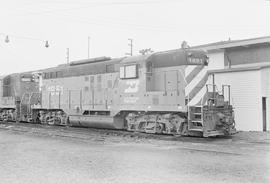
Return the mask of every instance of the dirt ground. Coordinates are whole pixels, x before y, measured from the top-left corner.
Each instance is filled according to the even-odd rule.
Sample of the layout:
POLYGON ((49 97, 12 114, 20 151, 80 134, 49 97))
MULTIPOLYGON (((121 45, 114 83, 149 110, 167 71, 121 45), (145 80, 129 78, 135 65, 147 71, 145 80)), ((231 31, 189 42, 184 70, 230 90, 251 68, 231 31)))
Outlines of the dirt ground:
POLYGON ((11 182, 20 183, 46 183, 50 182, 63 183, 92 182, 90 183, 116 182, 136 182, 140 183, 149 182, 178 182, 192 183, 203 182, 270 182, 270 132, 240 132, 231 137, 221 138, 199 138, 150 135, 115 131, 88 129, 42 126, 38 126, 26 124, 17 124, 9 123, 7 124, 0 124, 0 182, 7 183, 11 182))

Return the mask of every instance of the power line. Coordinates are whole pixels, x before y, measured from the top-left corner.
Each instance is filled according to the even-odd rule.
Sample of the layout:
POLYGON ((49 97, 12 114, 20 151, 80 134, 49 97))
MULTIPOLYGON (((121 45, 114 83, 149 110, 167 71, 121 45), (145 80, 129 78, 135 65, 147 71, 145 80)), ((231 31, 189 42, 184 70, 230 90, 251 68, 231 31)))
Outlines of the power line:
MULTIPOLYGON (((65 8, 41 11, 29 13, 19 15, 35 15, 48 14, 58 12, 74 11, 75 10, 86 9, 90 7, 107 6, 126 5, 136 5, 155 4, 166 3, 179 2, 176 0, 168 0, 166 1, 145 1, 135 2, 137 1, 129 2, 120 1, 110 2, 89 2, 81 3, 76 1, 74 4, 79 5, 81 4, 83 6, 69 8, 65 8)), ((45 1, 45 3, 50 4, 59 4, 62 6, 63 3, 67 4, 67 2, 61 2, 57 3, 57 1, 53 1, 49 2, 45 1)), ((26 9, 29 10, 29 7, 26 9)), ((35 10, 37 9, 35 8, 34 8, 35 10)), ((71 4, 73 4, 72 2, 71 4)), ((43 6, 42 7, 43 9, 43 6)))
MULTIPOLYGON (((178 31, 176 27, 159 26, 143 25, 136 24, 132 24, 128 22, 116 23, 118 22, 113 22, 109 20, 102 20, 104 21, 97 19, 81 18, 79 17, 77 18, 67 15, 62 16, 62 17, 58 15, 60 19, 68 20, 69 22, 72 21, 76 21, 76 23, 84 23, 97 25, 105 27, 108 27, 108 24, 110 24, 110 28, 124 29, 133 30, 137 30, 156 31, 166 31, 173 32, 178 31), (115 27, 112 27, 113 26, 115 27)), ((54 17, 55 19, 55 16, 54 17)))
POLYGON ((118 19, 103 18, 105 17, 97 18, 86 18, 84 17, 79 19, 83 19, 91 21, 96 21, 105 23, 109 23, 113 24, 129 26, 133 26, 145 28, 150 27, 148 28, 158 29, 162 29, 167 28, 172 29, 176 29, 176 27, 162 26, 157 25, 153 25, 147 24, 149 25, 138 24, 130 23, 131 21, 127 19, 125 20, 121 19, 123 20, 116 18, 118 19))
MULTIPOLYGON (((87 6, 83 6, 81 7, 65 9, 51 10, 43 12, 38 12, 37 14, 47 13, 51 15, 64 16, 64 18, 68 18, 69 20, 73 19, 77 22, 99 25, 99 26, 108 27, 107 24, 111 24, 113 26, 117 26, 117 29, 126 29, 131 30, 129 29, 135 30, 158 31, 165 31, 174 32, 178 30, 175 30, 179 28, 175 27, 161 26, 153 25, 143 25, 131 23, 129 22, 133 22, 135 21, 127 20, 120 20, 119 18, 115 19, 105 18, 93 18, 79 17, 77 18, 72 15, 63 13, 63 12, 68 11, 70 11, 82 8, 87 8, 87 6)), ((87 2, 87 1, 84 3, 91 3, 91 5, 103 5, 124 4, 137 4, 158 3, 164 3, 164 1, 150 1, 130 2, 125 2, 121 1, 115 2, 87 2)), ((172 1, 167 1, 170 2, 175 2, 175 0, 170 0, 172 1)), ((63 1, 58 1, 61 2, 63 1)), ((34 14, 36 13, 31 13, 34 14)))

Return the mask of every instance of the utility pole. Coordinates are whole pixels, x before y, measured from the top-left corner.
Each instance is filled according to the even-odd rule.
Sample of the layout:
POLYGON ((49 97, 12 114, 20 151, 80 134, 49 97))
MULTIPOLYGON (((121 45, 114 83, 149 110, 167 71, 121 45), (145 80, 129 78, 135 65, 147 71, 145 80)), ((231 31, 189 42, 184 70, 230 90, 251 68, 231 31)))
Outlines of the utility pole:
POLYGON ((88 35, 88 60, 90 57, 90 37, 88 35))
POLYGON ((127 45, 130 46, 130 53, 126 53, 126 55, 132 56, 133 54, 133 39, 129 38, 128 40, 131 42, 127 45))
POLYGON ((67 64, 69 64, 69 48, 67 48, 67 53, 66 51, 67 57, 66 56, 67 59, 67 64))

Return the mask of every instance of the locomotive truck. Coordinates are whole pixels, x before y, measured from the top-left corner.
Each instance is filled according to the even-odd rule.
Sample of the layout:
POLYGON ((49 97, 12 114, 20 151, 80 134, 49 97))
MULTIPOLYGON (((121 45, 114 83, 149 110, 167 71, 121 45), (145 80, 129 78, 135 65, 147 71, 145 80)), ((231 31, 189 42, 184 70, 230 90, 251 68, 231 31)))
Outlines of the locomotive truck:
POLYGON ((229 135, 235 133, 233 109, 229 99, 225 100, 225 91, 230 92, 230 86, 224 85, 221 93, 217 91, 213 80, 209 83, 209 74, 207 70, 208 60, 205 52, 186 49, 177 49, 168 51, 152 53, 153 54, 119 58, 101 57, 77 61, 34 72, 12 74, 1 78, 1 101, 0 111, 2 120, 28 121, 34 123, 41 123, 53 125, 63 125, 115 129, 121 129, 140 132, 164 134, 200 136, 204 137, 229 135))

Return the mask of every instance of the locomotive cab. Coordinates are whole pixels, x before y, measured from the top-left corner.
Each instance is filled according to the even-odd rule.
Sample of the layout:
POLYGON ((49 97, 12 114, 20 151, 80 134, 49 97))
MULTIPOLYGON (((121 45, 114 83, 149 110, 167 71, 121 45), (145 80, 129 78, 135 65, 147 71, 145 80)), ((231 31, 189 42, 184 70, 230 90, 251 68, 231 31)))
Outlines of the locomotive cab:
POLYGON ((185 71, 188 65, 191 65, 197 67, 204 67, 207 63, 207 58, 204 52, 180 49, 166 52, 159 52, 148 55, 127 58, 122 61, 120 66, 120 79, 119 83, 120 101, 120 110, 128 113, 126 119, 128 126, 128 130, 133 131, 141 131, 151 133, 181 134, 186 125, 183 124, 187 121, 187 115, 188 107, 186 103, 186 94, 185 89, 187 84, 185 71), (133 64, 134 77, 128 78, 121 77, 127 75, 126 73, 133 64), (124 73, 121 74, 121 66, 124 73))
POLYGON ((39 92, 38 87, 38 82, 30 72, 26 72, 28 73, 17 73, 9 75, 6 76, 1 79, 1 95, 0 102, 1 100, 0 107, 0 116, 1 120, 5 120, 16 121, 21 120, 30 119, 29 115, 31 115, 31 105, 37 102, 33 97, 35 94, 39 92))
POLYGON ((185 113, 188 110, 185 102, 185 88, 186 84, 185 79, 185 68, 189 65, 199 65, 203 66, 207 64, 207 59, 206 55, 199 51, 173 50, 173 51, 153 53, 154 54, 124 58, 120 64, 120 78, 119 82, 120 102, 120 110, 152 111, 176 111, 185 113))

